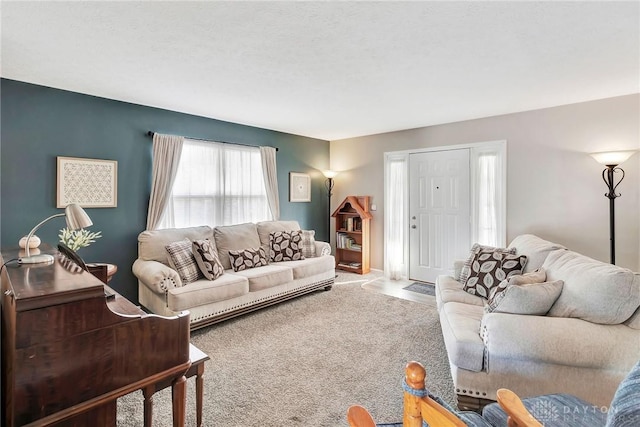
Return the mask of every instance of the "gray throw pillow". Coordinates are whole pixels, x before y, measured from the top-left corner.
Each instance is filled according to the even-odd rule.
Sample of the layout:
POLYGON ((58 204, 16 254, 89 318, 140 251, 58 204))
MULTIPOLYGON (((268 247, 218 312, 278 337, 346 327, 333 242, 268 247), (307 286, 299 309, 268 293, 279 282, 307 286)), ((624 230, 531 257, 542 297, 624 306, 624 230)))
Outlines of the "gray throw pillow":
POLYGON ((471 271, 471 267, 474 261, 479 253, 491 253, 495 251, 500 251, 505 253, 514 254, 516 253, 516 248, 498 248, 474 243, 470 251, 469 256, 463 265, 461 270, 460 275, 457 279, 462 285, 465 285, 470 275, 471 271))
POLYGON ((229 250, 229 255, 231 266, 235 272, 241 271, 267 265, 266 253, 262 247, 251 248, 240 250, 229 250))
POLYGON ((504 280, 497 286, 491 289, 488 300, 489 311, 493 311, 499 299, 502 298, 502 294, 507 290, 510 285, 518 285, 538 283, 542 283, 546 281, 546 272, 541 266, 540 268, 532 272, 521 275, 516 275, 504 280))
POLYGON ((190 240, 184 238, 184 240, 173 242, 165 246, 169 256, 168 258, 170 266, 176 271, 182 280, 183 284, 187 284, 198 280, 203 277, 203 276, 192 253, 192 244, 190 240))
POLYGON ((511 285, 507 287, 506 291, 502 293, 497 297, 493 309, 488 305, 485 306, 485 312, 505 313, 527 315, 545 315, 551 308, 562 292, 563 284, 563 280, 558 280, 552 282, 511 285))
POLYGON ((196 260, 198 267, 206 279, 211 280, 215 280, 224 274, 224 269, 219 259, 217 249, 215 246, 214 242, 209 239, 205 239, 201 240, 194 240, 192 246, 192 252, 196 260))
POLYGON ((304 259, 302 252, 302 232, 298 230, 299 231, 278 231, 270 233, 270 248, 271 252, 270 261, 273 262, 294 261, 304 259))

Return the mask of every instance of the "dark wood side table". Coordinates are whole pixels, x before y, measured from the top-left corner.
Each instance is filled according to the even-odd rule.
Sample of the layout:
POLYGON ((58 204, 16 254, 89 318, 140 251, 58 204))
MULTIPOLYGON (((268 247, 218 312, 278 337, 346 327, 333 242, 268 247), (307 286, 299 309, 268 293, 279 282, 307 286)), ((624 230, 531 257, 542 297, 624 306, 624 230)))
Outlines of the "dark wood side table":
MULTIPOLYGON (((191 365, 184 378, 189 378, 196 375, 196 408, 197 426, 202 427, 203 386, 204 362, 211 358, 191 343, 190 345, 189 354, 191 365)), ((153 395, 157 392, 172 385, 170 381, 165 380, 148 386, 143 389, 144 403, 144 427, 152 427, 152 422, 153 395)))

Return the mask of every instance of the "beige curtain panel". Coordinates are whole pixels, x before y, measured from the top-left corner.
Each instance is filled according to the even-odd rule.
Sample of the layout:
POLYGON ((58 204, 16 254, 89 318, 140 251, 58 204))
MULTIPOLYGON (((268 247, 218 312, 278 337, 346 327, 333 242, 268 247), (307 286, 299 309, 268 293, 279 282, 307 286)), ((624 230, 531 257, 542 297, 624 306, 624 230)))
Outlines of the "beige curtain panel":
POLYGON ((184 141, 184 137, 178 136, 155 133, 153 137, 153 155, 152 178, 152 185, 148 211, 147 224, 147 229, 152 230, 156 229, 169 202, 172 189, 180 161, 184 141))
POLYGON ((273 220, 279 220, 280 216, 278 188, 276 158, 276 149, 272 147, 261 146, 260 149, 263 173, 267 197, 273 220))

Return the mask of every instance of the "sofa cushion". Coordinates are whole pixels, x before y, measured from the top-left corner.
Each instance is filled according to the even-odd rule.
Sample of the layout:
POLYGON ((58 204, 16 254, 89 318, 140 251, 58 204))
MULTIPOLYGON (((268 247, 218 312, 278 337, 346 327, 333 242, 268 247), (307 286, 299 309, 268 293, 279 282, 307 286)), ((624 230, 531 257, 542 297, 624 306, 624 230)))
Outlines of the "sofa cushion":
POLYGON ((301 243, 302 249, 302 254, 304 258, 308 258, 315 257, 316 255, 315 234, 315 230, 302 230, 302 239, 301 243))
POLYGON ((194 240, 192 244, 192 251, 198 266, 205 278, 209 280, 214 280, 224 274, 224 269, 219 259, 217 249, 213 240, 207 239, 200 240, 194 240))
POLYGON ((480 335, 480 325, 484 312, 482 306, 472 305, 454 302, 445 303, 440 312, 440 318, 442 331, 449 359, 452 364, 460 368, 476 372, 480 372, 483 368, 484 352, 484 344, 480 335))
POLYGON ((224 274, 217 279, 212 281, 204 279, 196 281, 185 287, 170 289, 167 294, 167 303, 169 308, 174 311, 178 311, 187 310, 194 307, 219 302, 243 295, 249 293, 249 283, 246 277, 233 274, 224 274))
POLYGON ((302 252, 302 233, 299 231, 278 231, 270 233, 270 262, 294 261, 304 259, 302 252))
POLYGON ((502 298, 502 295, 510 285, 520 285, 545 282, 546 278, 546 272, 541 267, 533 272, 520 275, 516 275, 504 280, 496 287, 492 288, 487 302, 489 310, 492 311, 496 304, 498 299, 502 298))
POLYGON ((293 273, 292 269, 286 266, 275 264, 270 264, 262 267, 235 272, 232 274, 242 276, 248 279, 250 292, 258 291, 291 282, 293 279, 293 273))
POLYGON ((506 313, 528 315, 544 315, 548 312, 559 296, 562 291, 563 283, 562 279, 553 282, 522 284, 523 285, 513 284, 508 286, 505 292, 501 292, 495 299, 485 306, 485 312, 491 312, 506 313))
POLYGON ((247 248, 258 248, 261 244, 257 231, 256 224, 250 223, 241 224, 226 226, 218 226, 213 231, 216 246, 218 250, 219 258, 225 270, 230 269, 231 265, 229 257, 229 250, 239 250, 247 248))
POLYGON ((261 246, 256 248, 249 248, 238 250, 230 250, 229 255, 231 266, 234 272, 237 272, 268 265, 266 255, 261 246))
POLYGON ((524 234, 519 236, 518 236, 510 243, 509 248, 511 249, 515 249, 518 255, 526 255, 528 259, 524 269, 524 273, 529 273, 537 269, 542 266, 549 253, 556 250, 567 250, 564 246, 544 240, 537 236, 530 234, 524 234))
POLYGON ((291 221, 264 221, 256 223, 256 229, 260 240, 260 244, 263 248, 268 256, 268 260, 270 258, 269 254, 270 248, 270 235, 272 232, 283 231, 296 231, 301 229, 297 221, 293 220, 291 221))
POLYGON ((437 277, 435 285, 436 299, 437 306, 439 311, 443 304, 450 302, 458 302, 466 304, 476 305, 481 307, 485 304, 484 299, 478 296, 470 294, 463 289, 463 285, 450 276, 445 275, 441 275, 437 277))
POLYGON ((211 238, 213 231, 210 226, 200 226, 196 227, 180 228, 154 230, 147 230, 140 233, 138 237, 138 258, 144 260, 161 262, 169 267, 168 256, 165 246, 173 242, 185 239, 193 240, 211 238))
POLYGON ((309 277, 329 271, 334 269, 335 265, 335 260, 333 256, 324 256, 320 257, 306 258, 303 260, 282 262, 272 265, 280 265, 288 267, 293 270, 293 279, 300 279, 309 277))
POLYGON ((501 250, 497 250, 492 252, 478 252, 475 257, 471 265, 471 271, 467 280, 464 286, 465 291, 484 298, 488 298, 493 287, 497 286, 504 280, 516 275, 521 275, 527 260, 526 256, 522 255, 516 255, 505 253, 501 250))
POLYGON ((630 318, 640 304, 640 276, 627 269, 595 260, 572 251, 558 251, 550 253, 543 265, 547 273, 547 281, 564 280, 564 287, 562 293, 549 312, 548 316, 578 318, 599 324, 619 324, 630 318))
POLYGON ((185 239, 180 241, 169 243, 171 244, 166 245, 166 250, 169 255, 169 264, 179 275, 184 286, 185 285, 204 277, 198 266, 192 252, 192 241, 185 239))
POLYGON ((463 264, 458 280, 464 285, 465 285, 472 272, 472 265, 479 253, 492 253, 496 251, 508 253, 515 254, 515 249, 498 248, 490 246, 481 245, 475 242, 471 249, 468 257, 463 264))

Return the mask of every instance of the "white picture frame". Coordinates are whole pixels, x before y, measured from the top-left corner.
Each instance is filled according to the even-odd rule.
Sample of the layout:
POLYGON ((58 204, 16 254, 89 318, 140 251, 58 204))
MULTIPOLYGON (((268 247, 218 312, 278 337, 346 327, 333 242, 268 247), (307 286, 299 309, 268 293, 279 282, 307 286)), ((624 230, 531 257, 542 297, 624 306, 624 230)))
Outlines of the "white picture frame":
POLYGON ((290 180, 290 189, 289 202, 311 202, 311 182, 310 175, 302 173, 290 172, 289 176, 290 180))
POLYGON ((112 208, 117 207, 117 161, 96 159, 65 157, 57 156, 57 197, 56 204, 57 208, 64 208, 71 203, 75 203, 84 208, 112 208))

